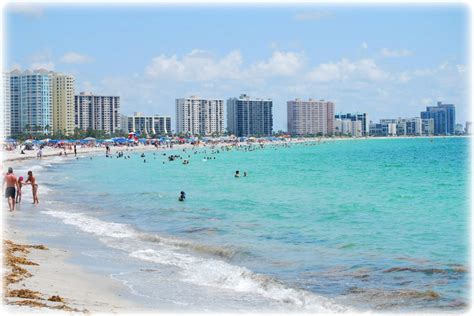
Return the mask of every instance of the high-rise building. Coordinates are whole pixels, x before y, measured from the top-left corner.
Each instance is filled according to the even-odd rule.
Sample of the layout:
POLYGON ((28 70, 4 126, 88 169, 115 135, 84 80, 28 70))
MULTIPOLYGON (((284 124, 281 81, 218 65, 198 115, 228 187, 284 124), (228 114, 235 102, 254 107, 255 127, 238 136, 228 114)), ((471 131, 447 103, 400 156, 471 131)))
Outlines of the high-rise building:
POLYGON ((185 133, 195 135, 219 135, 223 133, 224 129, 224 100, 220 99, 204 99, 197 96, 190 96, 192 97, 176 99, 176 133, 185 133))
POLYGON ((455 124, 455 135, 463 135, 464 133, 464 126, 461 124, 455 124))
POLYGON ((121 114, 120 115, 120 130, 123 132, 129 132, 128 121, 128 116, 121 114))
POLYGON ((273 101, 269 99, 252 98, 242 93, 238 98, 234 97, 227 100, 227 129, 229 133, 238 136, 268 136, 272 135, 273 129, 273 117, 272 113, 273 101))
POLYGON ((57 73, 53 73, 52 80, 52 91, 53 89, 52 98, 53 122, 53 132, 56 133, 60 132, 66 135, 73 135, 75 126, 74 117, 74 105, 75 85, 75 81, 73 76, 57 73))
POLYGON ((335 129, 334 122, 335 118, 334 114, 335 106, 333 102, 321 100, 317 101, 310 98, 308 101, 297 99, 291 101, 287 101, 287 121, 288 133, 292 135, 315 135, 319 134, 324 135, 330 135, 334 133, 335 129))
POLYGON ((428 106, 425 111, 421 112, 421 119, 428 119, 432 118, 434 121, 434 135, 454 135, 455 129, 455 106, 452 104, 443 104, 439 101, 436 106, 428 106))
POLYGON ((393 124, 395 127, 396 133, 391 135, 403 136, 407 135, 412 136, 417 136, 422 135, 422 120, 417 117, 412 118, 408 118, 386 119, 381 119, 379 124, 393 124))
POLYGON ((370 123, 369 127, 369 131, 370 135, 375 136, 396 136, 397 130, 397 126, 396 122, 391 122, 391 120, 384 119, 386 120, 380 120, 380 123, 370 123))
POLYGON ((466 121, 465 128, 465 134, 468 135, 472 135, 472 122, 468 121, 466 121))
POLYGON ((53 127, 52 110, 52 79, 53 73, 46 70, 25 71, 13 70, 5 75, 9 78, 10 84, 9 97, 10 101, 9 105, 10 109, 10 129, 12 135, 17 135, 23 133, 50 133, 53 127))
POLYGON ((171 133, 171 117, 167 116, 154 115, 152 116, 145 116, 139 112, 135 112, 133 116, 129 116, 127 123, 128 128, 127 131, 130 132, 138 133, 142 135, 163 135, 171 133))
POLYGON ((434 133, 434 119, 432 118, 428 118, 430 119, 421 119, 422 123, 422 135, 427 136, 433 135, 434 133))
POLYGON ((91 93, 81 92, 80 94, 75 96, 75 127, 81 130, 86 130, 90 129, 95 130, 102 130, 109 134, 113 133, 120 130, 120 126, 121 120, 119 112, 120 110, 120 96, 98 96, 91 93))
POLYGON ((361 137, 362 135, 362 121, 352 121, 349 119, 341 119, 337 118, 339 119, 335 119, 334 126, 334 133, 338 135, 350 135, 356 137, 361 137))
POLYGON ((0 122, 2 122, 2 130, 0 135, 1 139, 11 136, 11 109, 10 86, 10 75, 7 73, 3 73, 2 80, 2 87, 3 87, 2 91, 3 95, 2 94, 3 104, 3 111, 0 113, 1 117, 0 122))
POLYGON ((413 117, 415 118, 409 118, 404 120, 404 122, 406 126, 406 135, 414 136, 418 136, 422 135, 422 122, 421 118, 417 117, 413 117))
POLYGON ((335 114, 335 119, 343 120, 360 121, 361 121, 361 127, 362 125, 361 131, 362 135, 369 135, 369 121, 368 114, 366 113, 361 113, 358 112, 354 113, 341 113, 335 114))

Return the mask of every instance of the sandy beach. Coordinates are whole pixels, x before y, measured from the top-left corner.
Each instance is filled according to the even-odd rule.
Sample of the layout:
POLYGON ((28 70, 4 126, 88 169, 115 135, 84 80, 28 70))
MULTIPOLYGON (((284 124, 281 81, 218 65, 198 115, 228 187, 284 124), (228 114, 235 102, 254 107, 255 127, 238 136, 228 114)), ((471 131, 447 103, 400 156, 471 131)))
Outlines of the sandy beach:
POLYGON ((3 308, 5 312, 14 313, 31 313, 38 309, 48 312, 55 311, 84 313, 95 312, 117 313, 122 311, 138 310, 138 306, 136 306, 130 301, 123 299, 121 293, 125 290, 122 285, 109 278, 83 270, 77 266, 65 262, 71 255, 67 250, 50 248, 43 245, 30 245, 21 231, 16 230, 10 230, 4 233, 4 241, 3 245, 5 255, 4 278, 5 284, 4 291, 5 295, 3 308))

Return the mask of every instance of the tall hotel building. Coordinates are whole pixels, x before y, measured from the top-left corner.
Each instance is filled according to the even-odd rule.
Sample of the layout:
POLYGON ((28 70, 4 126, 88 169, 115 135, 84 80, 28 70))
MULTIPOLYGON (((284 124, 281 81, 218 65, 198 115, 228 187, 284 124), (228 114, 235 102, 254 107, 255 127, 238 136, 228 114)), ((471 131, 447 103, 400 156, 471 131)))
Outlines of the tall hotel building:
POLYGON ((318 101, 311 99, 307 101, 296 99, 292 101, 287 101, 287 116, 288 132, 292 135, 312 135, 321 134, 326 135, 335 133, 334 132, 335 115, 334 117, 335 106, 333 102, 322 100, 318 101))
POLYGON ((192 97, 176 99, 176 133, 188 133, 194 135, 218 135, 223 133, 224 129, 224 101, 220 99, 203 99, 196 96, 190 96, 192 97))
POLYGON ((2 94, 3 108, 0 114, 1 116, 0 121, 2 125, 2 129, 0 132, 0 140, 11 136, 11 109, 10 86, 10 75, 7 73, 3 73, 2 80, 2 94))
POLYGON ((75 95, 75 127, 81 130, 93 129, 94 130, 102 130, 109 134, 120 130, 121 117, 120 116, 120 96, 98 96, 91 93, 82 92, 78 95, 75 95))
POLYGON ((244 94, 243 94, 238 98, 231 98, 227 100, 227 129, 230 134, 234 134, 236 136, 268 136, 272 135, 273 129, 273 117, 272 113, 273 101, 269 99, 252 98, 244 94))
POLYGON ((171 117, 167 116, 154 115, 152 116, 145 116, 139 112, 135 112, 133 116, 129 116, 127 119, 127 125, 121 130, 125 130, 129 132, 133 132, 141 134, 152 135, 154 134, 159 135, 171 134, 171 117))
POLYGON ((437 106, 428 106, 425 111, 421 112, 421 119, 433 119, 434 123, 434 135, 454 135, 455 131, 455 106, 452 104, 443 104, 438 101, 437 106))
POLYGON ((53 91, 52 98, 53 122, 53 133, 63 133, 66 135, 73 135, 75 126, 74 117, 74 109, 75 81, 73 76, 56 73, 52 78, 52 87, 53 91))
MULTIPOLYGON (((24 71, 14 70, 4 75, 4 88, 6 88, 4 99, 9 98, 9 104, 4 104, 4 110, 9 108, 10 116, 10 131, 5 131, 5 134, 17 135, 26 132, 50 133, 53 126, 52 99, 52 85, 53 73, 45 70, 29 71, 24 71)), ((4 120, 8 119, 8 113, 5 114, 4 120)), ((4 127, 9 127, 7 122, 4 127)))

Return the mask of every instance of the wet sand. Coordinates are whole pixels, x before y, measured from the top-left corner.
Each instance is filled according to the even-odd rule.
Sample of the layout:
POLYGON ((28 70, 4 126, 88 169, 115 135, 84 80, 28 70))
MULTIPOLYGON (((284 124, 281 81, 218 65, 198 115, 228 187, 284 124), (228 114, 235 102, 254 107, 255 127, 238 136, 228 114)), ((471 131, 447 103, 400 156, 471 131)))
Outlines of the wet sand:
POLYGON ((92 312, 111 313, 127 312, 134 311, 139 312, 140 308, 130 300, 124 298, 127 289, 120 283, 108 277, 92 273, 65 261, 72 255, 67 250, 49 248, 44 245, 32 245, 24 238, 24 233, 4 226, 3 244, 4 258, 3 274, 4 278, 4 311, 10 313, 30 313, 35 311, 52 312, 56 311, 63 312, 86 313, 92 312))

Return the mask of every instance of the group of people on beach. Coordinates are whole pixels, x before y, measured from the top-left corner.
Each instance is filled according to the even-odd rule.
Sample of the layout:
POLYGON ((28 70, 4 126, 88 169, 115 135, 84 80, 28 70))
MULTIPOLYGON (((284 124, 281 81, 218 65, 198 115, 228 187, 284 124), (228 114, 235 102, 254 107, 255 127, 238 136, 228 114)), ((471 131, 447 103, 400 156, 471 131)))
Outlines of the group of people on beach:
POLYGON ((8 198, 9 211, 15 211, 16 204, 21 202, 22 193, 22 189, 23 185, 31 185, 32 188, 33 204, 39 204, 38 193, 38 185, 32 171, 28 171, 26 181, 23 182, 24 178, 21 176, 17 178, 15 174, 14 175, 13 170, 10 166, 7 173, 4 177, 3 184, 5 188, 5 198, 8 198))

